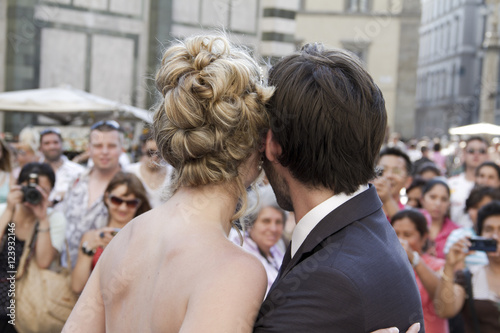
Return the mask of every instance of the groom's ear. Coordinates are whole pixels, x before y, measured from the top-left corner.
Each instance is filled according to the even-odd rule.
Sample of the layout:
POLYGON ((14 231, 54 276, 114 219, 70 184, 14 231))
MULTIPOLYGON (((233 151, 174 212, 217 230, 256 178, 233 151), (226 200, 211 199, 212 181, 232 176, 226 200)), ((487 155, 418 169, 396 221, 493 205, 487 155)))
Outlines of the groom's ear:
POLYGON ((267 159, 271 162, 275 163, 279 163, 278 159, 280 155, 281 157, 282 152, 282 148, 280 144, 274 138, 271 130, 268 130, 268 131, 265 138, 265 150, 264 152, 267 159))

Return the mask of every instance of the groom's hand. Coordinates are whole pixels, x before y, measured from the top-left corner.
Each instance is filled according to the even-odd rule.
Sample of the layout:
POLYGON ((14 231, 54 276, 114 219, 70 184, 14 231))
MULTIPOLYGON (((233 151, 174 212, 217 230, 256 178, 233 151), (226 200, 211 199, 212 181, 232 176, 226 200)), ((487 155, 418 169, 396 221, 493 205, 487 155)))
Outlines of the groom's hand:
MULTIPOLYGON (((381 329, 374 332, 371 333, 399 333, 399 331, 397 328, 393 327, 391 328, 381 329)), ((408 333, 418 333, 420 330, 420 323, 415 323, 405 332, 408 333)))

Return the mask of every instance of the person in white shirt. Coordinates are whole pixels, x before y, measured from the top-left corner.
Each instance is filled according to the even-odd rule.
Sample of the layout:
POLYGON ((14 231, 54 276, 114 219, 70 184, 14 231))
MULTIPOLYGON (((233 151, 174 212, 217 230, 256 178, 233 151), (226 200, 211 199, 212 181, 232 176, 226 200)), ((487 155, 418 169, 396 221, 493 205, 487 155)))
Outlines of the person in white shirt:
POLYGON ((70 185, 84 170, 82 166, 69 160, 63 153, 63 139, 60 130, 57 128, 48 128, 40 131, 40 145, 39 149, 43 156, 44 162, 49 164, 55 172, 56 178, 56 183, 49 197, 49 200, 53 205, 63 200, 64 196, 70 185))
POLYGON ((465 201, 468 197, 475 183, 476 177, 476 170, 480 164, 488 160, 488 142, 483 138, 479 136, 473 136, 466 141, 466 145, 464 151, 464 171, 458 175, 448 179, 448 183, 451 193, 450 201, 451 205, 450 210, 450 219, 462 227, 471 227, 471 222, 464 210, 465 205, 465 201))

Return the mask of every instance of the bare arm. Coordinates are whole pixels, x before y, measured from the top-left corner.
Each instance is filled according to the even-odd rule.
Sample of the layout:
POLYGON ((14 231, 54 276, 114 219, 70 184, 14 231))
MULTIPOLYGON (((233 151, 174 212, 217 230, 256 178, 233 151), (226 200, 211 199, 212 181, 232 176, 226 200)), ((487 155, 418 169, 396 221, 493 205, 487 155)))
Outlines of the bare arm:
MULTIPOLYGON (((92 271, 92 267, 93 255, 86 255, 80 250, 78 253, 77 262, 71 274, 71 287, 73 291, 78 294, 82 292, 89 278, 92 271)), ((96 250, 99 247, 104 247, 111 241, 112 237, 110 233, 114 228, 101 228, 103 229, 91 230, 83 235, 80 245, 80 249, 84 242, 87 242, 87 248, 96 250), (104 237, 100 237, 100 232, 103 232, 104 237)))
POLYGON ((444 318, 450 318, 458 314, 464 305, 466 294, 464 288, 455 283, 454 282, 454 273, 457 266, 463 265, 464 258, 468 253, 462 250, 470 245, 468 239, 464 238, 452 245, 446 259, 446 263, 443 270, 443 274, 438 285, 434 301, 434 305, 437 315, 444 318))
POLYGON ((85 287, 67 321, 62 331, 64 333, 84 333, 88 332, 103 333, 105 332, 105 310, 100 288, 100 265, 97 264, 85 287))
POLYGON ((57 251, 53 246, 50 235, 50 223, 47 211, 49 206, 48 195, 40 186, 37 186, 37 190, 42 194, 42 200, 39 204, 35 205, 24 203, 27 206, 31 208, 39 223, 35 249, 35 256, 37 264, 40 268, 48 268, 52 262, 57 251))
POLYGON ((433 299, 435 295, 438 284, 440 279, 438 274, 431 269, 424 261, 420 260, 419 264, 414 267, 415 271, 419 277, 419 278, 430 297, 433 299))
MULTIPOLYGON (((435 272, 421 259, 418 264, 414 267, 413 267, 424 287, 428 293, 432 300, 433 299, 436 291, 437 286, 439 282, 439 275, 435 272)), ((404 248, 410 262, 411 264, 414 259, 414 251, 409 245, 407 241, 400 239, 401 244, 404 248)))
POLYGON ((41 268, 45 269, 49 267, 53 260, 57 251, 53 246, 51 241, 50 232, 50 223, 47 216, 44 219, 39 221, 38 232, 36 241, 35 252, 35 256, 37 265, 41 268))
POLYGON ((21 191, 21 186, 17 185, 13 185, 10 189, 7 197, 6 208, 0 217, 0 240, 5 233, 5 230, 8 224, 13 218, 14 212, 16 205, 22 201, 23 194, 21 191))

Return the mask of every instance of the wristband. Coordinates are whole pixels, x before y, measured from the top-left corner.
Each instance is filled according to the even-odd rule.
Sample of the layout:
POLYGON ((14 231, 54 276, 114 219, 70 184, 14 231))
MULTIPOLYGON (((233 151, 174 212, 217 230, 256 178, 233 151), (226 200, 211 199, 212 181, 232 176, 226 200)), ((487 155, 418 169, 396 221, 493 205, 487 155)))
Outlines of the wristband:
POLYGON ((97 249, 89 249, 88 246, 88 242, 86 241, 82 244, 81 248, 82 252, 86 255, 89 256, 93 256, 95 254, 96 250, 97 249))
POLYGON ((37 230, 39 233, 44 232, 48 232, 50 231, 50 227, 48 227, 44 229, 38 228, 37 229, 37 230))
POLYGON ((413 254, 413 259, 411 263, 412 265, 412 267, 416 267, 418 265, 420 261, 420 257, 417 251, 414 251, 413 254))

